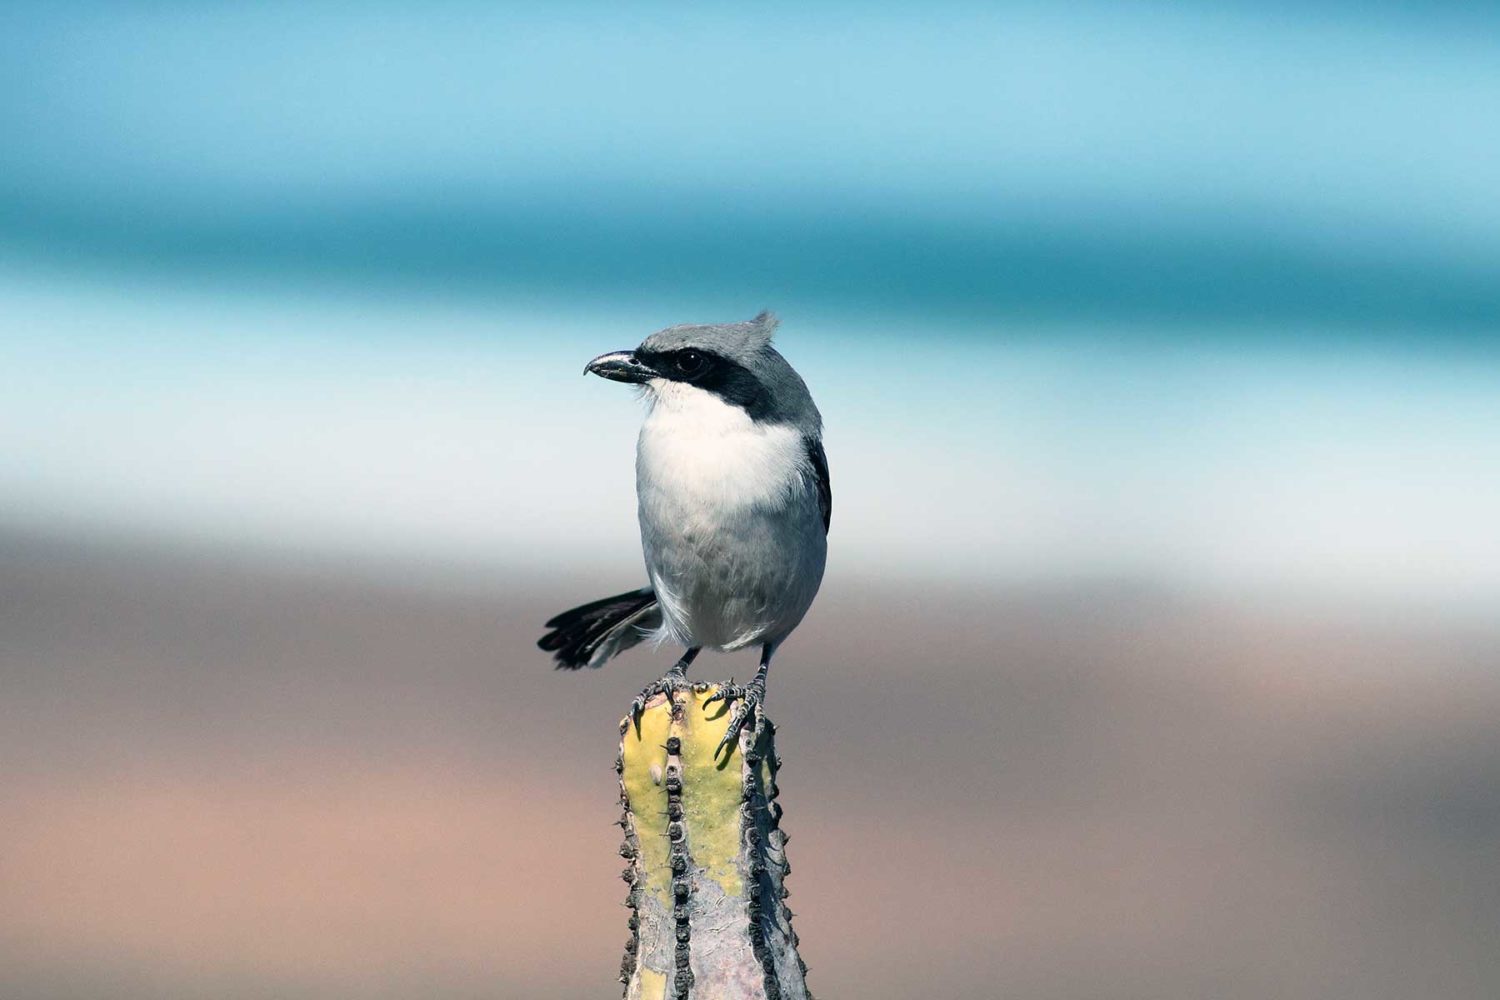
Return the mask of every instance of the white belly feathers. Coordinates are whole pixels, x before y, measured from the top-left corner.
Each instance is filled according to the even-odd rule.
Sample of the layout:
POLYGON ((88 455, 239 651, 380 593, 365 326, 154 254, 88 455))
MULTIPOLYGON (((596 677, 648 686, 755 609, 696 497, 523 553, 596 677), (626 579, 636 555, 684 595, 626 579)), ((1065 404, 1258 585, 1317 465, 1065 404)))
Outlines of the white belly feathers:
POLYGON ((757 642, 777 641, 791 631, 806 613, 821 580, 827 545, 802 433, 789 425, 756 423, 742 410, 699 388, 661 380, 652 385, 653 405, 639 436, 637 459, 639 514, 647 569, 664 615, 663 637, 687 645, 734 649, 757 642))

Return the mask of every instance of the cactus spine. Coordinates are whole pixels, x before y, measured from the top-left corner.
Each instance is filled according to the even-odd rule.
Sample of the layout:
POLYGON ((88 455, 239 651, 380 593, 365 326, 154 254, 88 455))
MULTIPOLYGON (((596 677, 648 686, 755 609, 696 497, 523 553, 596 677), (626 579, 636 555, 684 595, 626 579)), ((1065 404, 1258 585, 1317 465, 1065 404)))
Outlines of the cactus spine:
POLYGON ((625 719, 618 758, 625 837, 620 850, 629 863, 622 876, 629 885, 630 931, 621 970, 626 1000, 810 1000, 783 884, 788 871, 775 782, 774 728, 768 722, 757 737, 748 725, 728 754, 714 755, 726 731, 730 710, 721 702, 703 708, 712 687, 701 686, 652 699, 638 723, 625 719))

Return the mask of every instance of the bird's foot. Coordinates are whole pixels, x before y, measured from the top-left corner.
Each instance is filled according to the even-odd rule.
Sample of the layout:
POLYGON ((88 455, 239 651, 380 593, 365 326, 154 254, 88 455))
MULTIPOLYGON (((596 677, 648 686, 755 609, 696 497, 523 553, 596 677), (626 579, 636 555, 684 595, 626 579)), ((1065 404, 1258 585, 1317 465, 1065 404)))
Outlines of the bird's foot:
POLYGON ((737 742, 741 730, 753 716, 755 721, 754 733, 758 735, 764 723, 764 717, 761 706, 765 696, 765 681, 762 675, 758 676, 747 685, 729 683, 719 685, 717 691, 704 700, 704 708, 714 701, 722 701, 727 705, 734 705, 725 735, 715 752, 716 757, 737 742))
POLYGON ((640 720, 648 702, 658 694, 665 695, 669 705, 675 710, 675 694, 679 691, 691 691, 694 685, 686 679, 685 670, 675 665, 660 678, 644 688, 631 704, 631 716, 639 729, 640 720))

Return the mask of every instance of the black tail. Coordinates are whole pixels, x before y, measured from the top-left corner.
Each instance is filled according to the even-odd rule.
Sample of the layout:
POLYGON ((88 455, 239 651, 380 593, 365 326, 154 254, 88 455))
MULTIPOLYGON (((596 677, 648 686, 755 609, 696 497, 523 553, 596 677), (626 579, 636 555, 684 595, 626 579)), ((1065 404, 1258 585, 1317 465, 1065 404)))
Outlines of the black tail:
POLYGON ((584 666, 599 667, 611 657, 637 643, 660 624, 660 611, 653 591, 648 587, 592 602, 561 613, 545 623, 551 630, 536 643, 541 649, 553 653, 558 669, 577 669, 584 666))

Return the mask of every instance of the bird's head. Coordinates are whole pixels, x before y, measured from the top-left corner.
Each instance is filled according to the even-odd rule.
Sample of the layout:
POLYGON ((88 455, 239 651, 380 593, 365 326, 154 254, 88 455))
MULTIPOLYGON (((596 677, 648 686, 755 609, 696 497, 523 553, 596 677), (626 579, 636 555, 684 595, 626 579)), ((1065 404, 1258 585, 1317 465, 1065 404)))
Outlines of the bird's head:
POLYGON ((743 409, 754 421, 818 425, 817 411, 801 378, 770 343, 779 321, 768 311, 747 322, 706 325, 678 325, 651 334, 634 350, 612 352, 593 359, 584 371, 615 381, 641 385, 649 395, 708 393, 726 404, 743 409))

